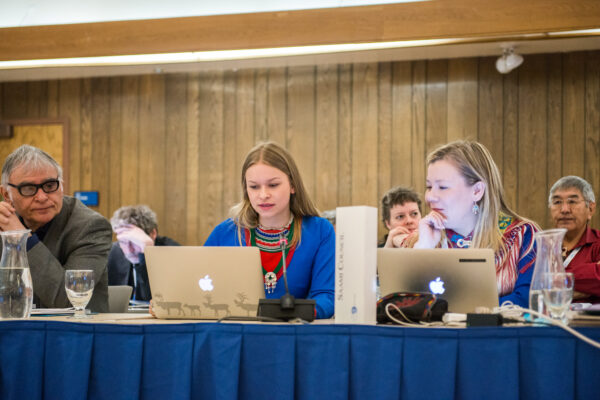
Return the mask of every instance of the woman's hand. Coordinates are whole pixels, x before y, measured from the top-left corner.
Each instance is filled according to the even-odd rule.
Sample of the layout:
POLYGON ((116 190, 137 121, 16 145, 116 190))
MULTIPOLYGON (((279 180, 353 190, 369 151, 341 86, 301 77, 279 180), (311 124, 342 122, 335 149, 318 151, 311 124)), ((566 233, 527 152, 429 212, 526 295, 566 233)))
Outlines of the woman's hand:
POLYGON ((156 316, 153 310, 152 304, 152 300, 150 300, 149 303, 149 312, 155 319, 156 317, 156 316))
POLYGON ((386 242, 384 246, 385 248, 402 247, 402 241, 411 233, 408 229, 402 226, 398 226, 390 230, 388 234, 386 242))
POLYGON ((446 220, 444 216, 438 212, 433 211, 420 220, 419 225, 419 240, 415 243, 414 248, 435 248, 441 240, 441 232, 444 228, 444 223, 446 220))

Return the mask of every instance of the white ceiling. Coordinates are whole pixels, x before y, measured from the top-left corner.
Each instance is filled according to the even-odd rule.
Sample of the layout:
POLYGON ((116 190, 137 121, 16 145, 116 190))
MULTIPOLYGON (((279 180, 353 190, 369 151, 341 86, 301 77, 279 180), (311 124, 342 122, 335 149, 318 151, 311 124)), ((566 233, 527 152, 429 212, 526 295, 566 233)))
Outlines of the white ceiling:
POLYGON ((304 0, 300 1, 284 0, 227 0, 223 1, 205 0, 146 0, 142 1, 132 0, 0 0, 0 28, 41 25, 47 25, 149 19, 228 14, 276 11, 287 11, 305 9, 328 8, 382 4, 413 2, 427 0, 304 0))

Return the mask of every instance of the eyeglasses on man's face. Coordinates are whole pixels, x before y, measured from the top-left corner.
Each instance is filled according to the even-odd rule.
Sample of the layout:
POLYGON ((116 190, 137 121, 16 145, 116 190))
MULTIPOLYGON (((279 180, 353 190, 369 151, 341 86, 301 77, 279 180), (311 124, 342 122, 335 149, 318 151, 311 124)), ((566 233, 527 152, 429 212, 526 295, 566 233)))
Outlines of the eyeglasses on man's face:
POLYGON ((8 183, 9 186, 16 188, 21 196, 27 197, 31 197, 37 194, 37 193, 40 188, 46 193, 52 193, 58 190, 60 186, 60 181, 57 179, 50 179, 38 184, 26 183, 18 185, 8 183))
POLYGON ((566 204, 568 208, 572 209, 573 208, 584 202, 585 202, 585 200, 580 198, 572 198, 564 199, 556 198, 551 200, 550 207, 554 209, 560 209, 566 204))

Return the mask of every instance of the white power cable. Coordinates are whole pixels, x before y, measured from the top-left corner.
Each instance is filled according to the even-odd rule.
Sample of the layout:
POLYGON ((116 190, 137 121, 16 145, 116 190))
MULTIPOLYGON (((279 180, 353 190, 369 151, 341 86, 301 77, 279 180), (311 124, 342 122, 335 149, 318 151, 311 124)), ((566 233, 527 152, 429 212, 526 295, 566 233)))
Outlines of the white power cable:
POLYGON ((539 312, 534 310, 513 305, 509 304, 510 305, 503 305, 496 310, 501 313, 504 318, 506 312, 506 317, 513 318, 517 312, 519 316, 524 313, 528 313, 533 315, 541 319, 545 323, 551 325, 556 326, 570 333, 579 339, 587 343, 592 346, 600 349, 600 343, 595 341, 580 333, 560 321, 551 318, 539 312))
MULTIPOLYGON (((551 318, 534 310, 514 305, 510 302, 506 302, 500 307, 494 308, 493 312, 501 314, 503 318, 518 319, 525 320, 522 316, 525 312, 537 317, 542 320, 545 324, 556 326, 566 331, 579 339, 592 346, 600 349, 600 343, 595 341, 580 333, 560 321, 551 318)), ((461 327, 465 326, 466 314, 458 314, 446 313, 444 316, 448 315, 452 317, 448 318, 444 318, 444 322, 433 322, 429 323, 420 321, 419 323, 413 321, 409 318, 393 303, 388 303, 385 308, 387 316, 394 322, 402 326, 409 327, 435 327, 446 326, 461 327), (394 317, 390 311, 392 307, 408 322, 402 321, 394 317)), ((490 313, 491 310, 477 309, 481 313, 490 313)))

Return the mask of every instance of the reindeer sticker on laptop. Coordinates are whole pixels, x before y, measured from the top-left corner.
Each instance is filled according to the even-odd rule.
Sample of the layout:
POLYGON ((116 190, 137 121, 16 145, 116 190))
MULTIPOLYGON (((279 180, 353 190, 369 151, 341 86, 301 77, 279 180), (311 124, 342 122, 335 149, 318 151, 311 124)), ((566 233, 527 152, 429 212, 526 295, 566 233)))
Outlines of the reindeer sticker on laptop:
POLYGON ((251 316, 251 312, 254 316, 257 312, 258 304, 253 304, 247 303, 248 297, 246 294, 242 293, 237 293, 237 299, 233 300, 235 305, 240 308, 247 312, 247 316, 251 316))
POLYGON ((162 294, 158 293, 154 297, 153 302, 155 307, 161 308, 167 311, 167 315, 171 316, 171 309, 177 313, 172 315, 182 316, 185 315, 182 306, 181 302, 174 302, 164 301, 162 294))

